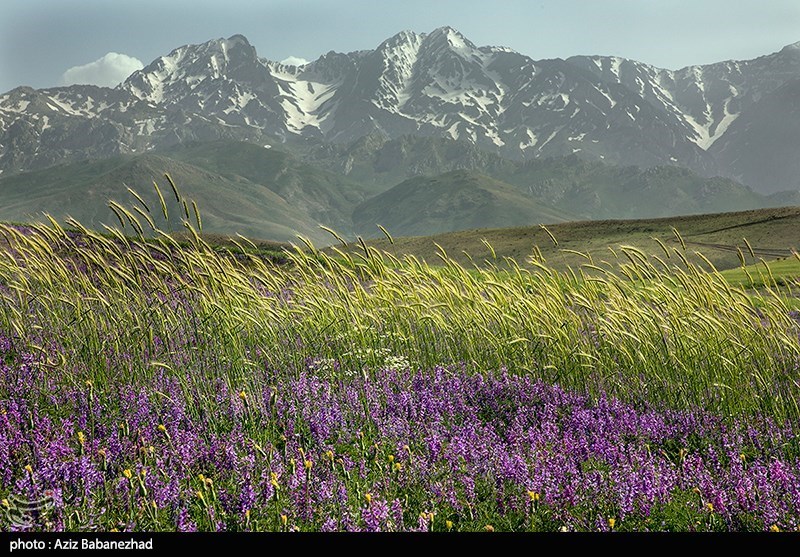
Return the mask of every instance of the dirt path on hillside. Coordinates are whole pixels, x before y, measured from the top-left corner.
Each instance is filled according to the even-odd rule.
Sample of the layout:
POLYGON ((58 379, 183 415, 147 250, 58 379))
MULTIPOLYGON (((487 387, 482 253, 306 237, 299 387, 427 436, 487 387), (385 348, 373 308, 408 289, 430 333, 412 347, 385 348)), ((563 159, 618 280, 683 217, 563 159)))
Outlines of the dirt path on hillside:
MULTIPOLYGON (((740 250, 745 254, 749 253, 747 246, 737 246, 722 244, 695 242, 685 240, 685 243, 697 246, 735 253, 740 250)), ((793 255, 793 251, 789 249, 773 248, 761 248, 753 247, 753 255, 767 257, 790 257, 793 255)))
POLYGON ((798 216, 797 212, 793 212, 785 215, 772 215, 768 217, 752 221, 740 223, 712 230, 699 232, 687 236, 685 237, 699 236, 743 228, 760 224, 770 223, 791 218, 797 218, 798 216))

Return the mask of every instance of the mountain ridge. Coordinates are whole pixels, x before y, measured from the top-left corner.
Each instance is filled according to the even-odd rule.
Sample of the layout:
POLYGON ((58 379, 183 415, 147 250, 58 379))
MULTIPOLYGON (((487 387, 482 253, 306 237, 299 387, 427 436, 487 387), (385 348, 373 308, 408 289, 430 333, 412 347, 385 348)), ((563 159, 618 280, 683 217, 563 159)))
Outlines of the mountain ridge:
MULTIPOLYGON (((373 49, 344 53, 330 52, 300 67, 262 59, 243 34, 179 47, 151 62, 114 89, 86 86, 43 89, 17 88, 0 96, 0 170, 7 175, 76 160, 145 152, 193 141, 240 140, 258 143, 315 140, 344 144, 378 132, 391 140, 406 135, 442 137, 465 141, 508 158, 523 160, 576 154, 582 158, 615 164, 645 166, 672 165, 686 167, 705 176, 721 175, 739 179, 763 194, 798 187, 786 177, 793 175, 793 162, 778 157, 775 179, 758 163, 735 164, 746 152, 745 130, 735 133, 738 119, 750 113, 781 113, 790 101, 773 92, 800 76, 800 42, 748 61, 728 61, 670 71, 621 57, 577 56, 564 59, 536 60, 505 47, 477 46, 452 27, 440 27, 427 34, 402 30, 373 49)), ((782 141, 800 141, 800 129, 792 128, 782 141)), ((769 138, 769 149, 782 149, 777 139, 769 138)))

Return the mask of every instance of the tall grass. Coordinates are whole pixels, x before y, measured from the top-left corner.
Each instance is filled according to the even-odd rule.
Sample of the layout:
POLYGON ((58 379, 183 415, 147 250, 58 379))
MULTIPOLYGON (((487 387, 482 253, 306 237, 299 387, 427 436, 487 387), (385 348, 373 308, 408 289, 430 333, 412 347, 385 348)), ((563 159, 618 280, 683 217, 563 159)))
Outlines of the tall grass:
MULTIPOLYGON (((631 247, 620 246, 616 256, 628 260, 615 272, 586 258, 586 264, 565 273, 553 270, 532 246, 532 270, 510 261, 467 269, 454 261, 442 250, 436 267, 409 255, 397 257, 364 244, 356 255, 336 249, 321 251, 305 240, 289 252, 287 265, 272 265, 256 256, 243 240, 238 258, 218 252, 198 235, 199 215, 190 218, 189 202, 182 198, 183 222, 189 233, 189 246, 181 246, 157 225, 157 217, 149 213, 144 222, 119 204, 113 205, 122 225, 99 234, 71 221, 69 231, 52 220, 25 228, 0 225, 8 247, 0 251, 0 328, 12 332, 22 348, 42 352, 51 366, 78 361, 81 375, 72 379, 101 385, 121 376, 146 378, 157 370, 176 366, 215 378, 222 373, 232 385, 247 385, 250 369, 266 364, 277 369, 300 369, 310 361, 322 371, 340 379, 399 358, 415 369, 458 363, 485 370, 505 369, 590 394, 608 393, 630 402, 657 402, 673 408, 704 407, 727 416, 762 415, 781 421, 798 419, 798 363, 800 355, 798 324, 777 287, 754 294, 730 285, 718 274, 687 262, 684 246, 649 255, 631 247)), ((166 204, 162 203, 163 218, 168 219, 166 204)))

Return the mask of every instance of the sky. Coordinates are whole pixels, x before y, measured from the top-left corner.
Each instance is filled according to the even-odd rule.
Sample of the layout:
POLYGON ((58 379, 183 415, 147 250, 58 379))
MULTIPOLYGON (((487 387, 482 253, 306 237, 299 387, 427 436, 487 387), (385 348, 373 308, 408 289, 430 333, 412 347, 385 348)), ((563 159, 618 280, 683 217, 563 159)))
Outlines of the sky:
POLYGON ((783 46, 800 41, 800 0, 402 0, 168 0, 3 0, 0 10, 0 93, 25 84, 37 88, 87 82, 111 87, 142 66, 180 46, 243 33, 262 57, 272 60, 297 59, 312 60, 332 50, 342 52, 371 49, 401 30, 428 32, 445 25, 452 26, 477 45, 507 46, 534 59, 565 57, 581 54, 616 55, 671 69, 732 59, 749 59, 781 50, 783 46))

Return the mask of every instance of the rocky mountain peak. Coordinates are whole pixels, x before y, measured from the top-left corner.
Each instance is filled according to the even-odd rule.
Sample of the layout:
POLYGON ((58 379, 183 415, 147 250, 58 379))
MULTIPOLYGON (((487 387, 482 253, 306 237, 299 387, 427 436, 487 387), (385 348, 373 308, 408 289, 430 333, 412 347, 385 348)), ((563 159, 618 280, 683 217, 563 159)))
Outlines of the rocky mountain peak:
MULTIPOLYGON (((238 35, 180 47, 148 64, 115 89, 80 86, 39 90, 19 88, 0 97, 0 170, 9 173, 88 156, 113 148, 123 153, 192 141, 226 138, 264 141, 311 138, 336 143, 350 143, 374 131, 391 140, 406 135, 455 139, 516 160, 571 155, 604 163, 649 166, 662 164, 684 166, 707 175, 754 176, 745 181, 756 188, 759 175, 742 168, 742 151, 757 145, 772 145, 772 138, 749 139, 753 121, 747 113, 779 114, 784 97, 770 94, 800 76, 800 43, 788 45, 779 52, 748 61, 733 61, 672 71, 617 57, 589 56, 537 61, 507 48, 478 47, 458 31, 445 25, 428 33, 401 31, 372 49, 345 53, 331 52, 304 66, 289 66, 260 58, 246 37, 238 35), (8 154, 28 141, 32 146, 26 156, 8 154), (66 136, 71 136, 69 149, 62 145, 66 136)), ((800 129, 789 127, 780 141, 790 146, 800 140, 800 129)))
POLYGON ((782 54, 800 57, 800 40, 799 42, 793 43, 785 46, 780 52, 782 54))
POLYGON ((469 48, 475 50, 476 46, 457 30, 448 26, 444 26, 436 29, 429 33, 426 38, 429 43, 439 43, 446 44, 452 48, 457 49, 469 48))
POLYGON ((418 43, 424 38, 424 34, 419 34, 409 30, 403 30, 382 42, 377 48, 376 50, 384 50, 390 48, 403 47, 401 46, 418 43))

